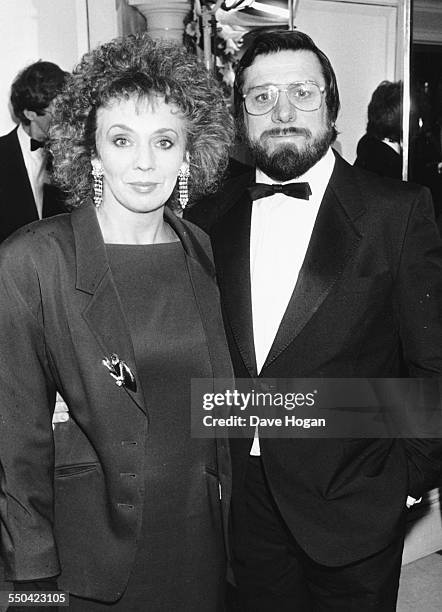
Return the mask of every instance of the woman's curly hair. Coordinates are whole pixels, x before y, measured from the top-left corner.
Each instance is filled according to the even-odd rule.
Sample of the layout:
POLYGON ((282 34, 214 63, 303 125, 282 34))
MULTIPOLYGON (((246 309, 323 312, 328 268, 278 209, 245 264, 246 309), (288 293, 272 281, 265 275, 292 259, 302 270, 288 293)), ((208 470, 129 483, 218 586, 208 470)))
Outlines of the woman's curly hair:
MULTIPOLYGON (((54 180, 66 194, 68 207, 77 207, 93 195, 93 181, 91 173, 91 158, 96 153, 95 140, 97 109, 117 99, 144 98, 157 94, 164 96, 166 102, 174 104, 180 109, 186 120, 186 147, 190 154, 189 201, 193 200, 216 189, 227 165, 229 148, 233 139, 233 120, 225 105, 221 91, 216 82, 194 55, 174 43, 154 40, 143 34, 111 41, 86 54, 68 79, 62 94, 55 100, 53 114, 54 118, 50 132, 50 149, 53 156, 54 180)), ((168 202, 175 207, 177 200, 177 188, 168 202)))

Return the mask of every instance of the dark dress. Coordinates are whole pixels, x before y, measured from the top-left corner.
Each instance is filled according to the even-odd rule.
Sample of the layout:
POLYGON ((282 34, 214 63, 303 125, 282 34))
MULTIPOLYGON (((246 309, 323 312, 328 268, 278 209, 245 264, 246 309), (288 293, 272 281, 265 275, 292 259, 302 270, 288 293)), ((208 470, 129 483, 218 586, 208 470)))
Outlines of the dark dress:
POLYGON ((209 482, 208 486, 218 486, 216 477, 206 473, 206 466, 212 465, 216 472, 216 450, 214 440, 192 439, 190 435, 190 378, 211 376, 206 345, 181 242, 151 245, 106 245, 110 266, 132 337, 138 371, 148 413, 145 482, 138 485, 145 488, 142 529, 134 564, 127 588, 121 599, 112 605, 71 597, 70 609, 83 612, 104 610, 160 612, 214 612, 222 607, 222 594, 224 586, 224 552, 220 512, 218 524, 213 524, 207 505, 211 503, 209 494, 204 500, 197 493, 202 478, 209 482))

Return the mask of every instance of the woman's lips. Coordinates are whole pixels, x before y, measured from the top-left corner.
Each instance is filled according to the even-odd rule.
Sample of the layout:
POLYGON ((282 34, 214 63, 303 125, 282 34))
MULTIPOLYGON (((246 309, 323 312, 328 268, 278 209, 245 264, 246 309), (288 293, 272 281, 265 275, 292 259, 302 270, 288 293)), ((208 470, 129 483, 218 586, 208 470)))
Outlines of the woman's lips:
POLYGON ((155 189, 158 185, 158 183, 153 182, 135 181, 137 182, 131 182, 127 184, 134 190, 140 193, 150 193, 155 190, 155 189))

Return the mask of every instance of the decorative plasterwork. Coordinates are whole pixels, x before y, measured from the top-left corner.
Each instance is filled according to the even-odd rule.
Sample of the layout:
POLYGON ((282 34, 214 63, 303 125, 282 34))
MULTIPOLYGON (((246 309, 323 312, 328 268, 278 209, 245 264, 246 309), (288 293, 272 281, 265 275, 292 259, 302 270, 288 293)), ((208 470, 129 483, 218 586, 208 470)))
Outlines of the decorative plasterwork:
POLYGON ((162 0, 161 3, 157 0, 129 0, 129 5, 136 7, 139 12, 146 18, 147 24, 147 31, 154 37, 176 40, 178 42, 182 42, 184 30, 184 19, 191 8, 192 4, 191 0, 162 0))

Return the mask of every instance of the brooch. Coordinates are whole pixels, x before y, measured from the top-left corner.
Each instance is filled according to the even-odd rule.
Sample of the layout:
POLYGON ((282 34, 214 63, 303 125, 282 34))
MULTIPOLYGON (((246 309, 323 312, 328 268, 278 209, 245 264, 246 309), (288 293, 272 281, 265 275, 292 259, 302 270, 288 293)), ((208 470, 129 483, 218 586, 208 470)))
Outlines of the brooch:
POLYGON ((124 361, 119 358, 117 354, 112 354, 109 358, 105 357, 102 361, 103 365, 108 369, 110 374, 115 380, 116 385, 120 387, 123 386, 135 392, 136 390, 136 383, 135 378, 130 368, 124 361))

